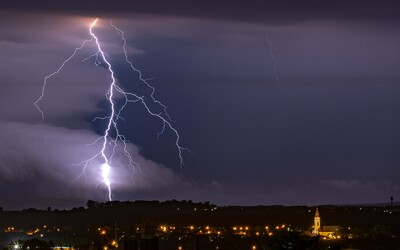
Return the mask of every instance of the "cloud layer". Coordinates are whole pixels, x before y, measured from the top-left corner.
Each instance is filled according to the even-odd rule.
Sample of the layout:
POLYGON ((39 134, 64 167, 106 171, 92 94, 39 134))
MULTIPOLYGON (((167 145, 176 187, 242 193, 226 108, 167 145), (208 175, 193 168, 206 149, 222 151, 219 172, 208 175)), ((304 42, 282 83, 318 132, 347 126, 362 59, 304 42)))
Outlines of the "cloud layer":
MULTIPOLYGON (((81 130, 56 127, 49 125, 38 125, 10 122, 0 122, 0 128, 8 133, 2 133, 0 139, 0 181, 2 197, 15 197, 7 202, 7 206, 12 206, 20 199, 31 197, 30 199, 38 199, 32 205, 38 205, 38 200, 46 199, 49 205, 55 205, 53 199, 80 200, 95 199, 104 200, 107 192, 100 175, 100 167, 103 160, 99 157, 92 160, 84 170, 84 165, 79 163, 96 155, 100 150, 101 142, 91 145, 100 137, 89 130, 81 130)), ((130 143, 127 148, 135 161, 140 167, 132 168, 124 155, 121 147, 117 148, 116 153, 111 163, 112 167, 111 180, 116 199, 129 199, 126 195, 122 196, 119 194, 129 194, 129 196, 146 193, 173 192, 183 188, 192 188, 189 184, 185 182, 171 170, 166 167, 145 159, 138 153, 138 148, 130 143)))
MULTIPOLYGON (((340 14, 340 7, 310 16, 308 4, 291 18, 279 18, 252 20, 230 15, 210 18, 193 10, 186 15, 153 15, 100 11, 96 15, 112 16, 114 23, 126 32, 130 54, 144 74, 158 89, 157 96, 168 104, 170 112, 182 134, 182 141, 195 152, 195 156, 186 158, 187 166, 179 170, 173 135, 167 133, 157 140, 162 124, 149 118, 140 106, 134 104, 126 109, 121 127, 125 135, 138 146, 129 145, 128 149, 142 165, 141 170, 134 175, 119 151, 114 159, 115 199, 158 199, 179 198, 207 200, 221 204, 304 204, 348 202, 353 197, 365 202, 380 201, 393 195, 390 190, 398 190, 395 177, 399 175, 399 93, 400 37, 397 17, 380 15, 388 8, 383 6, 369 19, 366 14, 368 3, 361 14, 352 17, 340 14)), ((89 46, 57 76, 50 80, 45 97, 40 104, 46 115, 45 124, 39 125, 40 114, 32 104, 40 94, 44 76, 55 70, 88 35, 88 26, 93 19, 74 14, 46 15, 35 10, 16 13, 1 13, 0 56, 1 89, 0 93, 1 131, 1 171, 5 186, 1 190, 4 203, 34 199, 44 205, 53 201, 75 204, 80 197, 105 199, 104 188, 98 180, 98 162, 94 161, 88 171, 87 185, 82 177, 71 183, 83 169, 70 165, 95 154, 99 145, 87 146, 104 132, 104 124, 90 122, 94 116, 108 114, 105 97, 109 76, 102 66, 95 67, 92 60, 81 62, 95 51, 89 46)), ((115 30, 111 29, 106 18, 95 28, 102 36, 102 41, 117 70, 119 84, 126 88, 137 88, 131 84, 137 76, 127 72, 128 66, 120 59, 122 42, 115 30)), ((294 12, 275 5, 270 11, 276 8, 285 14, 294 12)), ((149 91, 133 89, 145 94, 149 91)))

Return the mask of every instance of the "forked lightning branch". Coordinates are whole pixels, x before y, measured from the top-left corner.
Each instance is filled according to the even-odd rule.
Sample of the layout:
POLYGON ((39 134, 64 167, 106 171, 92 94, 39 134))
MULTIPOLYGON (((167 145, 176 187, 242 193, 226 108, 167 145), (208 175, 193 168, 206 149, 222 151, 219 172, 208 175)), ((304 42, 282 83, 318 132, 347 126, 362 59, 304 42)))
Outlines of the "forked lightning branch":
POLYGON ((126 48, 126 40, 123 31, 116 26, 110 21, 110 26, 113 27, 120 36, 123 42, 122 49, 124 56, 123 60, 128 63, 131 69, 139 74, 139 79, 147 88, 151 89, 150 98, 158 107, 162 109, 162 113, 156 113, 146 101, 144 96, 140 96, 136 93, 132 92, 126 92, 117 82, 112 63, 108 60, 101 42, 101 36, 95 32, 95 28, 98 21, 97 17, 91 24, 88 31, 91 39, 84 40, 73 52, 67 59, 63 61, 56 71, 48 75, 44 79, 41 94, 39 98, 34 102, 42 117, 41 121, 45 121, 45 115, 39 104, 45 97, 46 87, 49 83, 50 79, 61 71, 67 63, 71 61, 83 48, 91 44, 96 47, 96 60, 95 65, 103 64, 108 71, 110 76, 109 87, 105 95, 108 101, 110 108, 110 113, 105 117, 98 117, 107 121, 107 125, 103 135, 92 144, 101 142, 101 148, 98 152, 76 165, 83 166, 82 175, 86 177, 86 169, 92 165, 89 164, 99 159, 102 163, 100 166, 95 166, 99 172, 99 176, 101 176, 102 182, 107 188, 107 196, 110 201, 112 200, 112 187, 113 185, 111 176, 113 168, 112 165, 112 159, 115 153, 116 148, 121 146, 125 155, 129 162, 130 166, 134 168, 139 167, 127 149, 128 142, 123 134, 119 132, 118 124, 123 110, 129 103, 140 103, 144 109, 149 115, 159 119, 163 126, 161 133, 168 129, 175 135, 175 142, 181 166, 183 162, 182 152, 189 149, 180 146, 180 137, 178 132, 171 123, 172 121, 164 104, 155 98, 155 88, 144 79, 140 70, 134 67, 133 63, 128 58, 128 54, 126 48), (116 95, 118 95, 118 101, 123 101, 122 105, 117 105, 117 99, 116 95), (111 130, 116 134, 112 137, 111 130))

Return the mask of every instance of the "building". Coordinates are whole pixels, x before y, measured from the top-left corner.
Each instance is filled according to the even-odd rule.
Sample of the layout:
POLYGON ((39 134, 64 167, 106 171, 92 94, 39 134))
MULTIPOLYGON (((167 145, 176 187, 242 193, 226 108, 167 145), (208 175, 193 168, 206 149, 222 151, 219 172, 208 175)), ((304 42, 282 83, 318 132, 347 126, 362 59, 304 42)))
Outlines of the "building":
POLYGON ((333 239, 340 238, 339 231, 340 227, 338 226, 322 226, 321 228, 321 219, 319 213, 318 208, 317 206, 316 211, 314 218, 314 224, 312 234, 313 236, 319 235, 325 238, 333 239))
POLYGON ((316 212, 314 218, 314 228, 312 233, 314 234, 312 235, 319 235, 319 234, 321 227, 321 222, 318 210, 318 206, 316 209, 316 212))

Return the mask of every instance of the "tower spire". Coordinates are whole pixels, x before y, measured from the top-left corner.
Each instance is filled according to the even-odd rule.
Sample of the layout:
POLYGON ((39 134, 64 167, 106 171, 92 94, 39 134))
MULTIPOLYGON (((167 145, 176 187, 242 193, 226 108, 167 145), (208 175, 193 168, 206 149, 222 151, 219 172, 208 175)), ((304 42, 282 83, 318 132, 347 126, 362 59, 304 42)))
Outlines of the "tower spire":
POLYGON ((318 209, 318 207, 316 207, 316 212, 314 218, 314 228, 313 233, 314 235, 318 235, 320 230, 320 224, 321 226, 320 221, 321 223, 318 209))

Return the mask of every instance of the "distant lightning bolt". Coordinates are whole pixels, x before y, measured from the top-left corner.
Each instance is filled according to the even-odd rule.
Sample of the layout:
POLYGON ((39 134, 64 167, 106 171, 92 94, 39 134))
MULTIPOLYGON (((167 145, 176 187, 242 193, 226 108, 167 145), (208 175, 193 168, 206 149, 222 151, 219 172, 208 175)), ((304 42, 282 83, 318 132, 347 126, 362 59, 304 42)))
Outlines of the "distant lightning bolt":
MULTIPOLYGON (((369 53, 368 46, 369 40, 367 35, 364 35, 363 39, 360 45, 356 48, 355 47, 355 52, 353 62, 352 64, 357 68, 361 70, 365 71, 365 76, 372 80, 373 78, 369 69, 369 53)), ((378 79, 381 80, 383 79, 378 79)))
POLYGON ((133 63, 128 58, 126 47, 126 40, 123 31, 113 24, 110 19, 110 24, 121 36, 123 43, 122 47, 126 61, 130 66, 132 70, 138 73, 140 81, 152 90, 150 96, 153 102, 162 107, 163 113, 157 113, 153 112, 145 100, 145 96, 140 96, 134 93, 126 92, 117 84, 112 65, 106 58, 106 54, 103 50, 98 37, 92 30, 98 21, 97 17, 89 27, 89 32, 91 39, 83 41, 80 47, 76 48, 71 56, 67 58, 57 70, 51 74, 45 77, 41 95, 34 103, 37 108, 40 112, 42 116, 42 122, 44 119, 44 113, 40 108, 38 104, 45 96, 45 91, 48 79, 59 73, 66 64, 89 42, 94 42, 97 49, 96 53, 84 59, 83 62, 94 57, 96 66, 101 64, 102 60, 106 65, 106 67, 110 74, 111 81, 106 97, 109 102, 111 109, 111 114, 105 117, 96 117, 95 119, 107 120, 107 126, 105 130, 104 135, 91 144, 93 145, 102 140, 101 150, 90 158, 75 165, 83 166, 83 172, 78 178, 82 175, 86 177, 86 169, 93 160, 99 157, 103 158, 103 163, 100 167, 100 175, 102 179, 102 183, 107 186, 107 191, 108 200, 112 201, 112 183, 111 179, 112 171, 111 163, 115 150, 119 143, 123 144, 124 153, 133 169, 140 167, 133 159, 127 148, 128 141, 119 131, 117 124, 119 119, 122 119, 121 114, 126 105, 130 103, 141 103, 148 113, 150 115, 159 119, 163 125, 162 129, 157 136, 159 136, 168 128, 176 135, 175 145, 176 145, 181 166, 183 165, 183 158, 182 153, 186 150, 190 152, 190 149, 180 146, 180 136, 178 132, 172 125, 172 120, 167 111, 167 107, 154 97, 155 92, 155 88, 149 84, 147 80, 143 78, 140 70, 134 67, 133 63), (116 107, 115 92, 117 92, 123 96, 124 102, 119 109, 116 107), (107 155, 107 146, 111 145, 111 154, 107 155), (115 136, 111 137, 111 130, 115 131, 115 136))
POLYGON ((273 61, 273 66, 272 68, 274 76, 277 82, 281 83, 281 81, 279 77, 278 76, 277 71, 278 61, 274 54, 274 52, 276 49, 273 43, 269 38, 267 34, 265 37, 267 44, 268 42, 269 48, 269 52, 270 56, 273 61))

